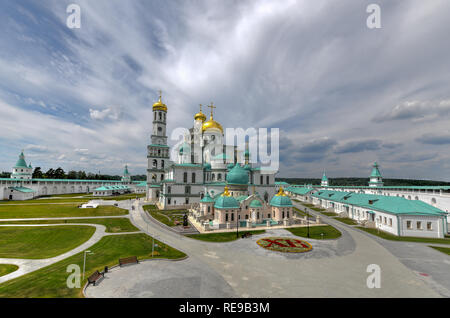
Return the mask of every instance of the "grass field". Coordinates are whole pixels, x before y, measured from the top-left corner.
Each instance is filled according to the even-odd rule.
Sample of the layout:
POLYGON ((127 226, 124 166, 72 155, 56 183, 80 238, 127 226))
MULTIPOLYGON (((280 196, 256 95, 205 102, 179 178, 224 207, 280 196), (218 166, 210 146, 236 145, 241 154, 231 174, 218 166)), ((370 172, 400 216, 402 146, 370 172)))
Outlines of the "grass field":
POLYGON ((303 217, 306 216, 311 217, 311 214, 307 213, 303 211, 298 208, 294 207, 294 209, 298 215, 303 217))
MULTIPOLYGON (((185 235, 188 237, 199 240, 210 242, 228 242, 232 241, 237 240, 237 235, 235 231, 234 232, 216 233, 201 234, 197 234, 185 235)), ((241 235, 245 233, 251 233, 255 235, 265 233, 265 230, 257 230, 253 231, 239 231, 239 238, 241 238, 241 235)))
POLYGON ((314 206, 316 205, 301 202, 301 204, 308 208, 309 208, 317 212, 322 212, 327 210, 322 208, 321 208, 314 206))
MULTIPOLYGON (((340 231, 333 227, 329 225, 325 225, 327 226, 315 226, 309 227, 309 238, 316 239, 334 239, 338 238, 342 235, 340 231), (323 236, 321 235, 323 232, 323 236)), ((285 229, 297 236, 303 237, 307 238, 308 231, 307 227, 298 227, 294 228, 287 228, 285 229)))
POLYGON ((19 268, 18 266, 10 264, 0 264, 0 277, 6 275, 15 271, 19 268))
MULTIPOLYGON (((70 273, 66 272, 67 266, 71 264, 76 264, 83 268, 83 253, 80 253, 67 259, 7 282, 0 284, 0 298, 33 298, 82 297, 81 288, 67 288, 66 281, 70 273)), ((126 235, 105 236, 97 243, 88 249, 95 254, 89 255, 86 260, 86 273, 85 280, 80 286, 84 286, 88 276, 96 270, 102 271, 105 266, 111 266, 118 263, 118 259, 131 256, 136 256, 140 259, 150 258, 152 249, 152 238, 144 234, 124 234, 126 235)), ((185 257, 185 254, 156 240, 158 247, 154 248, 159 254, 158 258, 163 258, 176 259, 185 257)))
POLYGON ((0 222, 0 225, 7 224, 59 224, 82 223, 100 224, 106 226, 106 232, 110 233, 131 232, 135 231, 139 231, 130 221, 129 219, 125 218, 107 218, 103 219, 88 219, 54 220, 27 221, 12 221, 0 222))
POLYGON ((145 205, 147 206, 143 206, 144 210, 157 220, 166 225, 172 227, 183 223, 183 215, 189 211, 185 210, 161 210, 157 209, 154 205, 145 205))
POLYGON ((332 216, 336 216, 339 214, 332 212, 326 212, 323 211, 319 213, 326 215, 327 216, 334 217, 332 216))
POLYGON ((0 219, 30 218, 40 218, 63 217, 76 217, 99 216, 103 216, 124 215, 129 214, 127 210, 118 208, 113 206, 99 206, 94 209, 79 209, 76 204, 52 205, 46 204, 48 205, 16 205, 12 206, 2 205, 0 207, 0 219))
POLYGON ((441 252, 445 254, 450 255, 450 248, 441 247, 435 246, 428 246, 430 247, 441 252))
POLYGON ((81 226, 70 225, 66 226, 25 227, 0 227, 0 258, 17 258, 38 259, 54 257, 70 250, 80 245, 89 239, 95 233, 95 228, 91 226, 81 226))
POLYGON ((357 228, 367 232, 374 235, 378 236, 384 239, 395 241, 419 242, 424 243, 450 244, 450 239, 448 238, 433 238, 411 237, 402 237, 396 236, 392 234, 381 231, 380 230, 378 234, 378 229, 373 228, 357 227, 357 228))
POLYGON ((86 203, 90 200, 87 198, 46 198, 42 199, 38 199, 19 201, 0 201, 0 206, 3 205, 29 205, 50 204, 79 204, 86 203))
POLYGON ((339 217, 338 217, 334 218, 334 219, 346 224, 351 225, 355 225, 359 224, 354 220, 349 218, 339 217))

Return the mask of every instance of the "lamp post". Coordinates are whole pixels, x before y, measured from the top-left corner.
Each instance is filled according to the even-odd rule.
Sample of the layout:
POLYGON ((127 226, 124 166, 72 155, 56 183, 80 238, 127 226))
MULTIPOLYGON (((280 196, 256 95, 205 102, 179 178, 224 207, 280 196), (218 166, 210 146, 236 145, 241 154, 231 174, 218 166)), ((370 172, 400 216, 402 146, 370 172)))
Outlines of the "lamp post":
POLYGON ((309 224, 309 215, 306 208, 305 209, 307 220, 307 235, 308 239, 310 237, 309 224))
POLYGON ((83 270, 83 282, 84 280, 85 275, 85 271, 86 255, 89 254, 95 254, 91 252, 92 251, 86 250, 85 252, 84 250, 84 255, 83 270))
POLYGON ((237 234, 237 240, 239 237, 239 230, 238 232, 239 226, 239 217, 238 219, 239 213, 237 208, 236 212, 236 216, 237 228, 236 236, 237 234))

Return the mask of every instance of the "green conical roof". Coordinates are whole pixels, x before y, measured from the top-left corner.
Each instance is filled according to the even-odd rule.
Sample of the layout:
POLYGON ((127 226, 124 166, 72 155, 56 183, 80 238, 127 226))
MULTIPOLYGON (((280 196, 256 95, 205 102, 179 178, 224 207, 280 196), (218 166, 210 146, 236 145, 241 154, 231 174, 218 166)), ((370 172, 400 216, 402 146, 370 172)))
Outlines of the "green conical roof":
POLYGON ((322 178, 322 181, 328 181, 328 179, 324 171, 322 178))
POLYGON ((378 168, 379 166, 376 161, 373 166, 372 172, 370 177, 382 177, 380 172, 378 168))
POLYGON ((126 164, 124 170, 123 175, 129 175, 128 167, 126 164))
POLYGON ((207 191, 206 194, 203 198, 203 199, 200 200, 200 202, 207 203, 212 203, 214 202, 214 198, 213 200, 207 191))
POLYGON ((26 164, 24 156, 23 151, 22 151, 17 162, 16 163, 15 168, 28 168, 27 164, 26 164))

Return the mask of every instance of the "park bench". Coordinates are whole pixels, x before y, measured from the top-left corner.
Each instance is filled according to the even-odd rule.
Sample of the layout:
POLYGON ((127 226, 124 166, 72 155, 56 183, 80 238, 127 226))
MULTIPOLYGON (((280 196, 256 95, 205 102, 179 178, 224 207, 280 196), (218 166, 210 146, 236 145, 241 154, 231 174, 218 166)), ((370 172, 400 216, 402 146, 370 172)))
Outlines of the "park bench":
POLYGON ((98 270, 96 271, 95 271, 92 275, 88 277, 88 284, 92 284, 91 283, 95 286, 97 281, 101 278, 104 277, 104 274, 99 272, 98 270))
POLYGON ((247 238, 252 236, 252 233, 247 232, 247 233, 242 234, 242 238, 247 238))
POLYGON ((139 263, 138 258, 137 260, 137 256, 132 256, 134 257, 123 258, 119 259, 119 266, 125 265, 128 264, 139 263))

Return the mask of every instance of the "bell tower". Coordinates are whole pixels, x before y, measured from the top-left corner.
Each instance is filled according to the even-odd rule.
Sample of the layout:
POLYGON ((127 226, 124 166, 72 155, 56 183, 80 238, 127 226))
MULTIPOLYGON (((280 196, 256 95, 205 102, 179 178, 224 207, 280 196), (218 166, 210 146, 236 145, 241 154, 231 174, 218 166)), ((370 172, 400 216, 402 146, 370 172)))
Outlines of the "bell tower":
POLYGON ((162 101, 162 93, 160 90, 159 95, 159 100, 153 104, 153 116, 151 140, 151 144, 147 146, 147 156, 148 160, 147 175, 147 185, 148 189, 147 194, 148 199, 156 200, 159 198, 160 190, 158 186, 164 178, 164 170, 168 165, 170 157, 169 150, 167 143, 166 129, 167 111, 167 106, 162 101))

